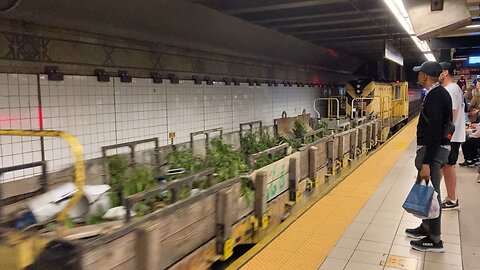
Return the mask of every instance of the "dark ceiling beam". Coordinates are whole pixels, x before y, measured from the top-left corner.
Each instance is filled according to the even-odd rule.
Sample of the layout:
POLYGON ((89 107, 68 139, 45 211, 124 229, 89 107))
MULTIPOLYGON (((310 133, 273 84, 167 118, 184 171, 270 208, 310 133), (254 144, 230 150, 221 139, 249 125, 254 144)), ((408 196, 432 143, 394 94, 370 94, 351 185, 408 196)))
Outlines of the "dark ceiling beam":
POLYGON ((293 32, 289 32, 289 34, 293 35, 297 35, 316 34, 326 33, 335 32, 354 31, 359 30, 368 30, 377 29, 379 28, 375 25, 371 26, 365 26, 351 27, 337 28, 333 28, 317 30, 299 31, 293 32))
POLYGON ((345 2, 347 0, 312 0, 310 1, 303 1, 288 3, 276 4, 268 5, 253 7, 246 7, 226 10, 225 12, 229 14, 236 15, 247 13, 252 13, 270 11, 274 11, 288 9, 308 7, 330 4, 341 2, 345 2))
MULTIPOLYGON (((302 23, 290 24, 274 27, 271 28, 281 30, 286 29, 303 27, 322 26, 333 25, 342 24, 355 23, 369 21, 369 19, 367 18, 354 18, 352 19, 341 19, 326 21, 310 23, 302 23)), ((383 15, 383 16, 376 17, 375 19, 379 20, 383 20, 388 19, 388 17, 383 15)))
POLYGON ((461 48, 470 48, 476 46, 476 47, 480 47, 480 36, 464 36, 460 37, 453 37, 439 38, 435 38, 431 39, 430 47, 433 49, 440 49, 461 48))
MULTIPOLYGON (((298 16, 297 16, 277 18, 272 19, 250 20, 250 22, 258 24, 265 24, 279 22, 300 21, 300 20, 317 19, 328 18, 332 17, 333 18, 353 16, 361 14, 361 12, 357 10, 354 11, 342 12, 335 13, 321 14, 312 15, 298 16)), ((386 12, 386 9, 371 9, 373 10, 368 10, 367 12, 371 17, 375 14, 382 13, 386 12)))
POLYGON ((444 35, 439 36, 441 37, 445 37, 462 36, 471 36, 480 35, 480 28, 470 28, 462 27, 464 28, 460 28, 453 31, 451 31, 444 35))
MULTIPOLYGON (((319 43, 329 41, 339 41, 360 40, 375 40, 382 39, 382 40, 387 38, 390 36, 387 34, 367 34, 363 35, 345 36, 341 37, 341 36, 336 37, 324 38, 320 38, 304 39, 311 42, 319 43)), ((397 37, 408 37, 408 35, 404 33, 397 33, 397 37)))
MULTIPOLYGON (((394 38, 393 35, 391 35, 389 31, 387 31, 384 27, 379 24, 375 20, 371 19, 370 18, 366 12, 361 9, 355 4, 353 0, 349 0, 350 5, 356 10, 360 11, 365 16, 363 17, 369 18, 371 22, 375 24, 378 28, 383 29, 381 30, 391 38, 393 39, 394 38)), ((389 14, 388 12, 390 11, 386 10, 387 14, 389 14)))

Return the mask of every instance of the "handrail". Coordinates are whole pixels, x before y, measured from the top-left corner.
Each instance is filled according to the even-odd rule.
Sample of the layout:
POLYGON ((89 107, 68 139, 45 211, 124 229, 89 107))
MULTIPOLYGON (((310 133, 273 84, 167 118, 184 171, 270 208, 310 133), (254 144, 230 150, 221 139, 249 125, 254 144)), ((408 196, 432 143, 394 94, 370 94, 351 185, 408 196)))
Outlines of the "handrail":
POLYGON ((60 213, 58 216, 58 221, 62 222, 66 220, 69 212, 74 205, 79 201, 84 194, 83 187, 85 183, 85 166, 83 158, 83 148, 80 143, 78 139, 72 135, 66 132, 61 131, 25 130, 0 130, 0 135, 13 136, 20 136, 43 137, 58 137, 66 141, 69 145, 71 149, 73 154, 75 176, 75 185, 77 190, 71 199, 66 206, 60 213))
MULTIPOLYGON (((377 100, 377 101, 381 98, 377 97, 356 97, 358 98, 354 98, 351 103, 352 112, 351 113, 351 119, 355 118, 353 116, 354 101, 355 102, 357 100, 361 101, 366 100, 377 100)), ((380 100, 378 104, 380 105, 381 101, 380 100)))
POLYGON ((316 102, 322 100, 327 100, 325 101, 331 100, 335 100, 337 104, 337 109, 336 107, 337 115, 337 125, 339 124, 340 112, 340 103, 339 99, 329 97, 331 98, 320 98, 314 99, 314 105, 313 103, 314 110, 317 114, 319 120, 321 118, 320 113, 316 108, 316 102))

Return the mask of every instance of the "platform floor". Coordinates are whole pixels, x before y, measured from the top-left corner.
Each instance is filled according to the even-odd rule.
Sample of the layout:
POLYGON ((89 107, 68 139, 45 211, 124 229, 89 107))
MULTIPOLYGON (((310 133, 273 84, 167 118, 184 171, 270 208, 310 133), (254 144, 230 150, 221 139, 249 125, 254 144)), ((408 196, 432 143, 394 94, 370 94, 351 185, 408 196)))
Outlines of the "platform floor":
MULTIPOLYGON (((401 206, 412 185, 416 172, 414 167, 415 149, 415 121, 404 129, 391 141, 373 155, 331 192, 321 199, 268 244, 257 247, 240 259, 242 269, 307 269, 339 270, 414 269, 435 270, 480 269, 480 234, 478 233, 480 217, 480 185, 475 182, 478 174, 475 168, 457 168, 457 174, 459 179, 458 188, 461 210, 444 211, 442 218, 442 236, 446 253, 439 254, 419 252, 412 249, 409 244, 410 239, 405 236, 404 229, 418 226, 420 220, 405 212, 401 206)), ((463 156, 458 160, 463 162, 463 156)))

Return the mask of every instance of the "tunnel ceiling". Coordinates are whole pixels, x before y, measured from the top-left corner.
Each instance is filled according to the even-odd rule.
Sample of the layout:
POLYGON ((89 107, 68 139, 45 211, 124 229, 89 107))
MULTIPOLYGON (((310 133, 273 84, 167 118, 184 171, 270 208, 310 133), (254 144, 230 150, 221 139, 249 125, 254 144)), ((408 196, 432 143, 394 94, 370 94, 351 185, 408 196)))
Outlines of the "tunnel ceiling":
POLYGON ((190 0, 197 3, 201 4, 249 22, 287 34, 308 42, 352 55, 364 60, 382 59, 384 51, 384 41, 388 39, 396 42, 396 46, 402 53, 406 62, 414 62, 423 61, 424 57, 410 38, 392 15, 382 0, 232 0, 228 1, 222 0, 190 0))
MULTIPOLYGON (((0 5, 0 19, 31 23, 59 28, 98 34, 113 37, 119 37, 139 41, 170 45, 181 48, 198 50, 202 52, 221 55, 245 57, 249 59, 261 59, 282 65, 292 63, 314 68, 318 70, 325 70, 351 74, 361 65, 362 61, 354 57, 318 46, 319 42, 308 42, 293 35, 286 35, 270 28, 260 27, 245 20, 230 16, 228 13, 218 11, 192 1, 182 0, 161 0, 119 1, 99 0, 91 2, 85 1, 25 0, 16 0, 18 4, 11 8, 7 5, 3 10, 0 5)), ((237 1, 255 3, 260 0, 237 1)), ((215 4, 204 0, 204 4, 215 4)), ((298 31, 293 28, 285 31, 298 31)))

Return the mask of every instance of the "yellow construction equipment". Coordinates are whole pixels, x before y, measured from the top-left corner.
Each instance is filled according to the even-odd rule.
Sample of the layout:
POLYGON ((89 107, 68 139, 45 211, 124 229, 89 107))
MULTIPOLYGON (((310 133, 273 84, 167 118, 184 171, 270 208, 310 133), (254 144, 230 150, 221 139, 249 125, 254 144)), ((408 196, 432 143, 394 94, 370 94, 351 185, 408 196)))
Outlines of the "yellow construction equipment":
MULTIPOLYGON (((52 239, 39 236, 33 232, 8 230, 0 231, 0 270, 18 270, 23 269, 32 264, 37 256, 52 239)), ((40 137, 56 137, 62 139, 68 143, 73 154, 74 176, 74 180, 77 190, 64 209, 57 215, 57 220, 62 226, 67 218, 70 210, 83 196, 83 189, 85 182, 85 168, 83 156, 83 148, 76 137, 66 132, 60 131, 30 130, 0 130, 0 136, 17 136, 40 137)))

